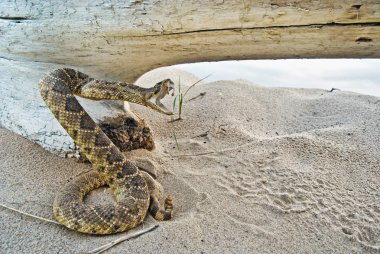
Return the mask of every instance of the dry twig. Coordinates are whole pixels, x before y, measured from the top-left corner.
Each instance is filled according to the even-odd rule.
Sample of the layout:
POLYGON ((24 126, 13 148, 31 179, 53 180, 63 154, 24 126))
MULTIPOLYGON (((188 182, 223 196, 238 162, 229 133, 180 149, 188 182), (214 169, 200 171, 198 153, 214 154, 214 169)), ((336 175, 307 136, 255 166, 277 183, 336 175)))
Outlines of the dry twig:
POLYGON ((327 92, 332 92, 336 90, 339 91, 341 90, 337 88, 330 88, 332 89, 327 92))
POLYGON ((110 242, 91 251, 85 253, 97 254, 101 253, 116 245, 121 242, 135 238, 142 235, 155 229, 160 225, 157 224, 150 227, 137 232, 128 233, 128 234, 110 242))
POLYGON ((194 154, 185 154, 175 155, 171 155, 169 156, 175 158, 180 157, 190 157, 201 156, 211 154, 215 154, 229 152, 235 150, 237 150, 250 145, 257 141, 251 140, 247 142, 246 143, 239 146, 222 150, 212 151, 200 153, 194 154))
POLYGON ((200 97, 203 98, 204 95, 205 97, 206 93, 207 92, 201 92, 200 94, 196 96, 191 98, 188 100, 186 101, 188 102, 196 99, 200 97))
POLYGON ((1 203, 0 204, 1 208, 2 207, 10 210, 33 218, 47 222, 55 224, 60 225, 58 222, 48 219, 34 215, 24 212, 21 211, 14 208, 9 207, 1 203))
POLYGON ((192 137, 191 138, 203 137, 207 137, 207 136, 209 132, 210 131, 207 131, 203 133, 192 137))

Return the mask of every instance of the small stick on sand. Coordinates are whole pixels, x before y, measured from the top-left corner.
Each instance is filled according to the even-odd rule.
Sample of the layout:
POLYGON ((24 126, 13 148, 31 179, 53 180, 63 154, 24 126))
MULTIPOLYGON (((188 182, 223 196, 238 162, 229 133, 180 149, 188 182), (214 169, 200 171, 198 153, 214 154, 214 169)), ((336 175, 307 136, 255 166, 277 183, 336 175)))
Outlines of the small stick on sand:
POLYGON ((7 206, 1 203, 0 202, 0 206, 7 209, 11 210, 24 215, 37 219, 47 222, 55 224, 60 225, 58 222, 48 219, 34 215, 24 212, 21 211, 7 206))
POLYGON ((203 133, 192 137, 190 138, 204 137, 206 137, 208 135, 209 131, 207 131, 203 133))
POLYGON ((336 91, 334 90, 340 91, 342 89, 334 88, 330 88, 332 89, 328 91, 331 92, 336 91))
POLYGON ((150 227, 137 232, 130 233, 117 239, 110 242, 111 243, 106 244, 86 253, 97 254, 101 253, 116 245, 117 244, 130 239, 135 238, 142 235, 155 229, 160 225, 157 224, 150 227))
POLYGON ((200 153, 194 154, 185 154, 175 155, 171 155, 169 156, 175 158, 178 157, 189 157, 202 156, 212 154, 223 153, 235 150, 240 149, 244 147, 248 146, 254 142, 257 142, 253 140, 250 141, 245 143, 239 146, 227 149, 221 150, 212 151, 200 153))
MULTIPOLYGON (((157 228, 159 225, 157 224, 150 227, 137 232, 130 233, 117 239, 110 242, 91 251, 87 252, 81 252, 84 253, 99 254, 120 243, 127 240, 138 237, 157 228)), ((16 212, 36 219, 55 224, 60 225, 58 222, 41 217, 24 212, 21 211, 7 206, 1 203, 0 202, 0 206, 6 209, 8 209, 16 212)))
POLYGON ((207 92, 203 92, 198 95, 189 99, 189 100, 186 101, 188 102, 194 100, 200 97, 203 98, 203 97, 206 93, 207 92))
POLYGON ((190 157, 201 156, 211 154, 224 152, 222 151, 209 151, 211 152, 207 152, 195 154, 185 154, 175 155, 171 155, 171 157, 190 157))

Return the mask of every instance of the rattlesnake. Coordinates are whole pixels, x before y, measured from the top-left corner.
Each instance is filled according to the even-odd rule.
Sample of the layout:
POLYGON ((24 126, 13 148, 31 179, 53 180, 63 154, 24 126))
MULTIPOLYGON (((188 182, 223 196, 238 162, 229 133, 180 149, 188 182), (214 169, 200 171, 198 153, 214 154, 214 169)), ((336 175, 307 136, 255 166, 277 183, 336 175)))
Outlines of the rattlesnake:
POLYGON ((160 192, 151 177, 145 172, 140 170, 126 158, 91 118, 79 103, 74 95, 96 100, 108 99, 128 101, 144 105, 164 114, 172 114, 162 104, 160 100, 175 87, 170 79, 163 80, 151 88, 143 88, 125 83, 96 80, 81 72, 67 68, 62 68, 51 72, 44 76, 39 83, 40 92, 46 104, 62 126, 81 149, 96 170, 80 176, 68 184, 56 195, 53 205, 53 213, 58 223, 70 228, 84 233, 95 234, 109 234, 124 231, 135 227, 143 221, 148 209, 156 220, 169 220, 172 216, 172 199, 169 195, 165 201, 165 208, 161 209, 159 204, 160 192), (83 202, 84 197, 89 191, 108 184, 113 193, 115 200, 114 205, 88 205, 83 202))

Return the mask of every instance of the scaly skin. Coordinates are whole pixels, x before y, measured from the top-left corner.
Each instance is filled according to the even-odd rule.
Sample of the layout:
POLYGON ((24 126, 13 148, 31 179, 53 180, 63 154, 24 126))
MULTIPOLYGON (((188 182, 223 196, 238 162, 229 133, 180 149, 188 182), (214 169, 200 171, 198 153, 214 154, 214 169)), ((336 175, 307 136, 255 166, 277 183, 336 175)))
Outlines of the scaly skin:
POLYGON ((56 219, 59 223, 67 227, 84 233, 95 234, 110 234, 127 230, 135 227, 143 221, 148 210, 157 220, 169 220, 172 216, 172 200, 170 196, 166 198, 164 210, 159 207, 159 197, 157 187, 147 174, 138 170, 136 166, 126 158, 91 118, 79 103, 74 95, 97 100, 106 99, 123 100, 141 104, 168 115, 173 114, 161 106, 160 99, 173 88, 173 82, 168 79, 149 89, 123 83, 96 80, 83 73, 67 68, 53 71, 43 77, 39 83, 41 95, 47 105, 62 126, 81 149, 92 164, 96 171, 88 173, 79 177, 65 186, 63 190, 58 193, 53 203, 53 212, 56 219), (83 203, 84 197, 89 191, 108 184, 114 195, 116 202, 112 205, 88 205, 83 203), (156 99, 156 104, 150 100, 156 99))

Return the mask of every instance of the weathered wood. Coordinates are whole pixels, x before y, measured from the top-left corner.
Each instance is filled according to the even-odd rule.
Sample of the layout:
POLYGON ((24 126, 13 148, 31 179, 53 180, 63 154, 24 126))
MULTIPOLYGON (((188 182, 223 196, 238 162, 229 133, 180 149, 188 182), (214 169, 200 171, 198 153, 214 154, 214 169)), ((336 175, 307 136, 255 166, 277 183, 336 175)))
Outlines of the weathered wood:
POLYGON ((0 57, 17 60, 58 63, 80 66, 100 74, 132 81, 145 72, 156 67, 188 62, 211 61, 232 59, 325 58, 348 57, 346 58, 380 57, 380 2, 376 0, 360 1, 244 1, 91 1, 44 1, 1 1, 0 8, 0 28, 1 32, 0 49, 0 57))
MULTIPOLYGON (((310 0, 296 1, 238 1, 234 0, 204 1, 165 1, 114 1, 106 0, 84 1, 68 0, 63 2, 58 0, 45 1, 39 0, 2 0, 0 4, 0 71, 4 73, 0 79, 0 98, 4 101, 0 115, 0 125, 27 136, 41 136, 35 129, 46 129, 52 134, 57 128, 37 124, 33 131, 25 131, 29 116, 37 117, 40 112, 39 105, 43 105, 35 90, 39 75, 54 66, 65 65, 76 67, 97 77, 133 81, 143 73, 157 67, 190 62, 249 59, 310 58, 380 58, 380 4, 379 0, 353 1, 314 1, 310 0), (37 100, 37 104, 27 104, 22 101, 26 92, 37 100), (10 112, 23 112, 24 117, 21 125, 19 117, 10 112), (16 121, 20 127, 13 127, 16 121)), ((43 123, 47 115, 42 113, 43 123)))

